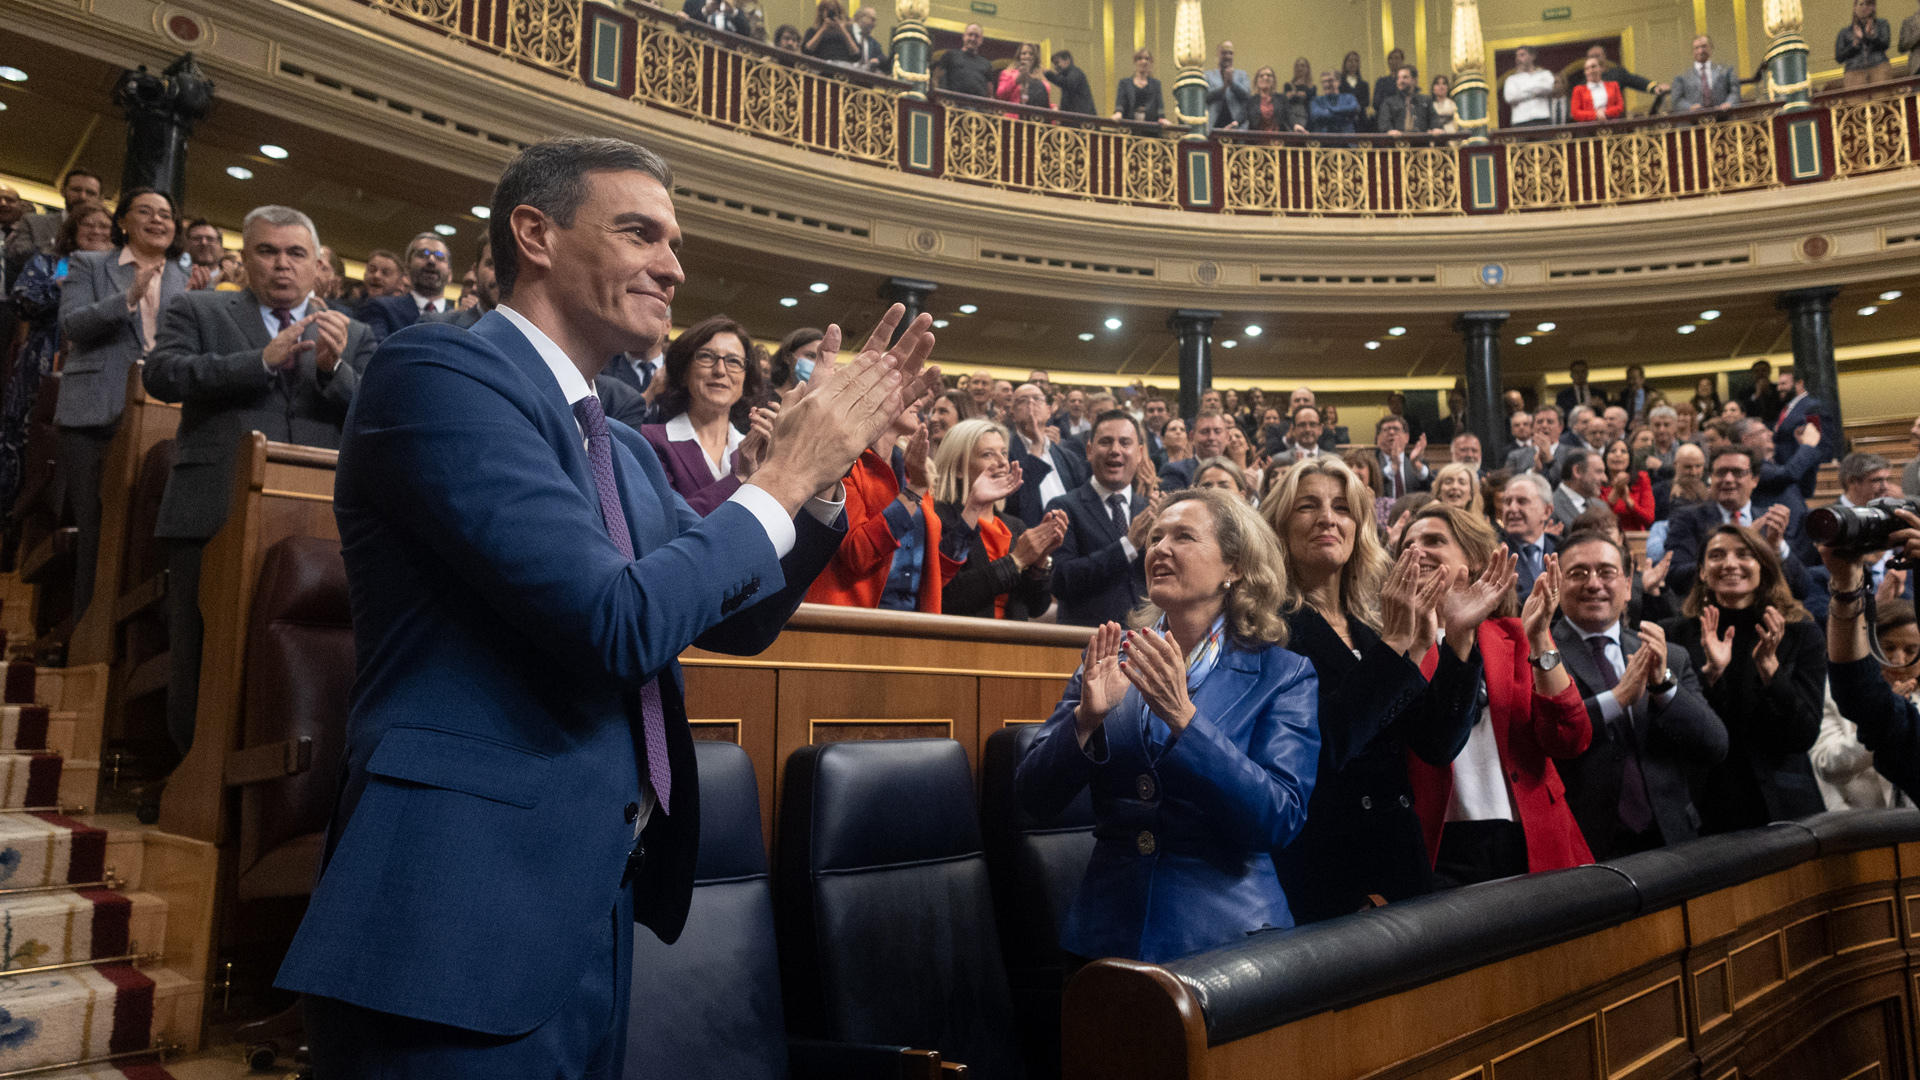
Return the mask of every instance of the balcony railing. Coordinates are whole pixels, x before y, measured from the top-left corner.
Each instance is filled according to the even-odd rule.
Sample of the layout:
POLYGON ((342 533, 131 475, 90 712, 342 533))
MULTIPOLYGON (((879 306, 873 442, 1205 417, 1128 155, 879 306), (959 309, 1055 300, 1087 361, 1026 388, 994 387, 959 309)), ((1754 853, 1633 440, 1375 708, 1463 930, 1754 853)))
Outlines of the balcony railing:
POLYGON ((639 3, 615 8, 586 0, 361 0, 368 6, 616 97, 813 152, 940 180, 1079 200, 1202 212, 1285 216, 1428 217, 1517 213, 1655 202, 1797 185, 1915 167, 1920 161, 1920 78, 1821 96, 1801 110, 1761 103, 1705 113, 1494 132, 1489 143, 1470 144, 1457 137, 1216 132, 1205 140, 1183 138, 1184 129, 1104 120, 939 92, 926 101, 902 96, 910 84, 788 54, 639 3))

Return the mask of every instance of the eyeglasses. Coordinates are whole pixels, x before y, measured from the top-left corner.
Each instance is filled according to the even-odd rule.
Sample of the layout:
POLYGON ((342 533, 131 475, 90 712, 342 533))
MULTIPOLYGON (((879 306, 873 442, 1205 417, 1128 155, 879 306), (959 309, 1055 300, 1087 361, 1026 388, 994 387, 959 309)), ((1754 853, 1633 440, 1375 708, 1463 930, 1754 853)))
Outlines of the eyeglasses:
POLYGON ((1730 479, 1743 479, 1752 474, 1751 470, 1746 468, 1724 468, 1714 470, 1712 474, 1715 479, 1725 478, 1730 479))
POLYGON ((692 366, 697 369, 713 369, 724 365, 729 373, 736 374, 743 373, 745 368, 745 356, 719 354, 706 348, 696 351, 692 359, 692 366))
POLYGON ((1621 570, 1615 566, 1602 566, 1597 568, 1577 567, 1562 570, 1562 575, 1566 582, 1575 586, 1583 586, 1590 580, 1597 578, 1602 584, 1610 586, 1620 580, 1623 575, 1621 570))

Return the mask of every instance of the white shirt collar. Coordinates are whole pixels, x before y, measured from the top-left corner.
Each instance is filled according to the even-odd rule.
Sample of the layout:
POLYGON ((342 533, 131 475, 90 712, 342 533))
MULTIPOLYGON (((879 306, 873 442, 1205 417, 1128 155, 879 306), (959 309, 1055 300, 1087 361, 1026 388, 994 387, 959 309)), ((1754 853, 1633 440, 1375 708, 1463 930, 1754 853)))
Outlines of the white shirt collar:
MULTIPOLYGON (((306 316, 311 303, 312 296, 311 291, 299 304, 288 309, 292 320, 297 322, 306 316)), ((268 305, 260 305, 259 309, 262 317, 270 330, 278 334, 278 321, 273 314, 274 308, 268 305)))
POLYGON ((1724 506, 1716 503, 1723 516, 1723 523, 1737 523, 1741 515, 1745 514, 1751 522, 1754 518, 1752 511, 1751 499, 1746 504, 1732 511, 1727 510, 1724 506))
MULTIPOLYGON (((701 456, 716 480, 722 479, 732 467, 735 452, 746 436, 730 422, 727 426, 727 444, 721 461, 717 463, 701 447, 701 456)), ((665 423, 665 433, 669 442, 680 442, 697 441, 697 436, 688 414, 682 413, 665 423)))
POLYGON ((1110 489, 1096 478, 1091 478, 1090 482, 1104 505, 1112 495, 1119 494, 1128 496, 1130 505, 1131 487, 1110 489))
POLYGON ((574 403, 588 396, 597 396, 579 369, 546 334, 517 311, 504 304, 495 309, 514 325, 525 336, 555 377, 570 409, 574 403))
POLYGON ((444 296, 438 295, 426 295, 415 292, 408 292, 416 308, 424 308, 426 303, 431 302, 437 305, 445 305, 444 296))
POLYGON ((1597 636, 1605 638, 1624 652, 1624 647, 1621 640, 1621 622, 1616 620, 1602 631, 1590 632, 1575 626, 1580 632, 1583 640, 1590 639, 1597 636))
POLYGON ((1559 490, 1564 491, 1577 507, 1583 510, 1588 505, 1589 499, 1571 488, 1563 481, 1559 486, 1559 490))

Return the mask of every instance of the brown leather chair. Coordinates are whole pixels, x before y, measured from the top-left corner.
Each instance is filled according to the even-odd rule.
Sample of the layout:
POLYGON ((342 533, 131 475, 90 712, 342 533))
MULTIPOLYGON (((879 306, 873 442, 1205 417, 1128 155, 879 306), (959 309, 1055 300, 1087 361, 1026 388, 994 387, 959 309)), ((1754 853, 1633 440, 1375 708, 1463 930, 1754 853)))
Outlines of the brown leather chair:
POLYGON ((339 763, 344 750, 349 694, 355 670, 346 576, 338 540, 292 535, 267 551, 250 616, 239 749, 228 756, 226 783, 241 786, 236 875, 240 902, 310 895, 318 869, 325 830, 335 802, 339 763))

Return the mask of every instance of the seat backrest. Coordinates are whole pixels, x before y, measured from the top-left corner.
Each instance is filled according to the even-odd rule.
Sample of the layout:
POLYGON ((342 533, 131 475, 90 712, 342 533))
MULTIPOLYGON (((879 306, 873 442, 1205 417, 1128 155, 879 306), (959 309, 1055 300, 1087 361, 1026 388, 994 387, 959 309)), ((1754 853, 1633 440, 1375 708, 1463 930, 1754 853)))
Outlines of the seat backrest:
POLYGON ((242 899, 309 895, 317 872, 320 843, 336 800, 355 662, 346 575, 338 540, 292 535, 274 544, 265 557, 249 620, 239 744, 242 748, 312 738, 312 765, 305 772, 242 787, 237 872, 242 899))
POLYGON ((127 518, 122 576, 119 586, 122 592, 142 584, 163 570, 166 564, 165 544, 154 537, 163 495, 174 464, 176 441, 164 438, 149 448, 143 458, 136 478, 127 518))
POLYGON ((848 741, 801 748, 789 757, 784 787, 777 869, 782 958, 790 1030, 798 1034, 850 1042, 913 1046, 936 1050, 942 1061, 964 1063, 976 1077, 992 1080, 1023 1075, 966 753, 957 741, 925 740, 848 741))
POLYGON ((787 1055, 772 901, 755 776, 747 751, 730 742, 696 740, 700 833, 694 890, 686 926, 673 946, 663 944, 644 926, 635 927, 632 993, 625 1075, 627 1079, 783 1077, 787 1055))

